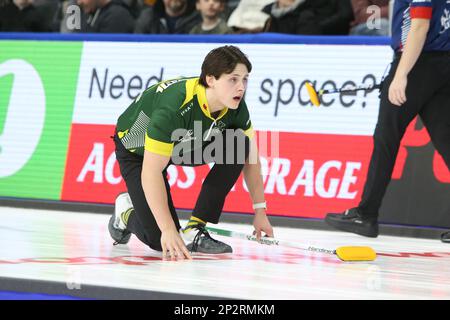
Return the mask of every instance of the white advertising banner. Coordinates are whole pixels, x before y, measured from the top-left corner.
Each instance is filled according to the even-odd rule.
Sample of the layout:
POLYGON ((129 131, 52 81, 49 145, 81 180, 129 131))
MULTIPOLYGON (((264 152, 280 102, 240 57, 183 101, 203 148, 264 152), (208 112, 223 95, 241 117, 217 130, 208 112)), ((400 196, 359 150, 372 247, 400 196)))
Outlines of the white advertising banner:
MULTIPOLYGON (((308 80, 315 84, 316 89, 335 89, 348 86, 364 85, 369 86, 380 82, 390 63, 392 52, 388 46, 264 44, 242 44, 238 46, 248 55, 253 65, 246 98, 255 128, 259 130, 312 133, 358 135, 372 135, 378 112, 378 90, 371 92, 362 91, 352 95, 330 94, 323 97, 323 105, 319 108, 311 106, 304 84, 308 80)), ((133 43, 85 42, 83 51, 77 90, 73 123, 84 124, 115 124, 117 118, 135 97, 147 87, 159 81, 182 76, 199 76, 203 59, 210 50, 223 44, 175 43, 133 43)))

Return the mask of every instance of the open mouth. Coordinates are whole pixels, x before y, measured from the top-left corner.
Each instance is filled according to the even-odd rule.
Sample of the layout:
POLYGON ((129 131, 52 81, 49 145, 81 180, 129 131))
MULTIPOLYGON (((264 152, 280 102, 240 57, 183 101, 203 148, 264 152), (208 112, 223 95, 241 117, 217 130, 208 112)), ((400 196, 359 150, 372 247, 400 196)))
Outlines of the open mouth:
POLYGON ((237 96, 233 97, 233 99, 235 102, 239 102, 240 101, 242 97, 240 96, 237 96))

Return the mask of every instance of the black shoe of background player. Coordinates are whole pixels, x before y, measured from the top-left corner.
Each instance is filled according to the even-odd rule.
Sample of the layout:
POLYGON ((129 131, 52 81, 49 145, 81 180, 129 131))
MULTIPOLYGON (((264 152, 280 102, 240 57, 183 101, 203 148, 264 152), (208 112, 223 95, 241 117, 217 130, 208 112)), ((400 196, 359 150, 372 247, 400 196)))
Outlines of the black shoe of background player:
POLYGON ((450 231, 448 231, 444 233, 441 236, 441 241, 445 243, 450 243, 450 231))
POLYGON ((330 213, 326 215, 325 221, 330 225, 334 227, 339 230, 344 231, 355 233, 363 236, 376 238, 379 235, 378 222, 376 218, 368 218, 362 217, 359 213, 357 208, 347 209, 344 213, 337 214, 335 213, 330 213))

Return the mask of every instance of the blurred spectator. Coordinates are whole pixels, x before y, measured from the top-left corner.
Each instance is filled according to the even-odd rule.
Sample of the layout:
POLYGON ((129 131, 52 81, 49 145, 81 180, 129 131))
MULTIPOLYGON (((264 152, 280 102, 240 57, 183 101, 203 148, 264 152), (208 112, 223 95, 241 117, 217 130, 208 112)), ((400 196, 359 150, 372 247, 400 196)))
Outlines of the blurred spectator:
POLYGON ((222 19, 220 15, 222 14, 225 8, 225 4, 226 0, 196 0, 196 8, 200 13, 202 18, 202 22, 198 24, 191 29, 190 34, 224 34, 231 33, 231 29, 227 25, 226 21, 222 19))
POLYGON ((316 11, 313 3, 318 0, 279 0, 268 5, 263 8, 263 12, 268 13, 270 17, 265 26, 265 31, 269 32, 293 34, 316 35, 321 33, 321 32, 316 15, 316 11))
POLYGON ((134 19, 137 19, 139 17, 140 13, 144 6, 144 4, 148 3, 152 5, 153 5, 155 1, 153 0, 146 0, 145 2, 140 0, 122 0, 127 7, 128 7, 130 12, 133 16, 134 19))
POLYGON ((315 7, 317 11, 317 19, 322 35, 348 35, 350 31, 350 27, 351 23, 354 19, 353 11, 352 7, 351 0, 313 0, 315 7))
MULTIPOLYGON (((76 13, 75 9, 77 10, 81 10, 80 6, 78 5, 77 0, 58 0, 58 7, 54 16, 52 27, 53 31, 60 31, 61 33, 84 32, 98 32, 96 31, 87 31, 88 25, 86 20, 90 18, 91 14, 80 14, 80 29, 72 25, 74 16, 76 13)), ((142 1, 138 0, 120 0, 125 8, 130 12, 134 19, 137 17, 143 5, 142 1)), ((130 33, 130 30, 125 31, 121 31, 121 33, 130 33)), ((47 1, 45 0, 34 0, 37 1, 47 1)), ((132 29, 134 31, 134 21, 132 29)))
POLYGON ((268 4, 273 2, 273 0, 241 0, 237 6, 232 12, 229 18, 227 23, 230 28, 232 28, 235 33, 255 33, 264 31, 265 24, 269 17, 269 13, 262 12, 262 9, 268 4))
POLYGON ((86 25, 86 18, 87 18, 85 14, 81 14, 79 18, 80 18, 80 29, 75 26, 70 26, 67 21, 69 19, 73 19, 72 15, 77 13, 74 13, 73 9, 69 10, 69 8, 74 8, 71 6, 77 6, 81 13, 81 8, 77 4, 77 0, 60 0, 53 22, 53 30, 57 32, 66 33, 81 32, 81 25, 86 25))
POLYGON ((352 5, 355 19, 352 23, 352 28, 350 32, 351 35, 374 35, 385 36, 389 35, 390 22, 389 21, 389 0, 351 0, 352 5), (370 6, 376 6, 379 8, 375 8, 379 13, 378 21, 373 21, 374 17, 374 12, 370 6))
POLYGON ((134 29, 134 19, 127 5, 122 0, 78 0, 77 2, 81 7, 86 17, 86 23, 82 23, 81 28, 81 32, 94 33, 132 33, 134 29))
POLYGON ((279 0, 267 6, 262 10, 270 15, 270 19, 266 22, 265 31, 292 34, 315 35, 329 35, 348 34, 350 27, 350 23, 353 19, 353 13, 350 0, 279 0))
POLYGON ((43 12, 34 6, 32 0, 15 0, 4 2, 0 9, 0 31, 9 32, 46 32, 51 30, 43 12))
POLYGON ((187 34, 196 25, 202 22, 200 13, 195 10, 195 2, 191 0, 157 0, 154 6, 148 6, 143 9, 136 23, 135 29, 135 33, 166 34, 187 34))
POLYGON ((59 6, 60 6, 60 0, 32 0, 33 4, 40 13, 42 13, 42 18, 43 18, 42 22, 45 26, 45 30, 46 29, 50 31, 59 31, 59 28, 55 30, 53 23, 59 6))
POLYGON ((223 15, 225 21, 228 21, 228 19, 231 14, 237 7, 240 2, 239 0, 228 0, 226 1, 225 2, 225 7, 224 11, 222 15, 223 15))

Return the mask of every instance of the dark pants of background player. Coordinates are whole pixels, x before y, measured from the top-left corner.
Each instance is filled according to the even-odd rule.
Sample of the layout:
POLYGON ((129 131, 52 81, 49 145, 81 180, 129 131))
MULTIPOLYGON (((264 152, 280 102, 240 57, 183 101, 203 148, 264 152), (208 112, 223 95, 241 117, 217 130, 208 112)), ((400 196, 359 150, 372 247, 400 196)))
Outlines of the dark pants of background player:
MULTIPOLYGON (((225 161, 221 164, 216 162, 208 174, 204 181, 192 215, 206 222, 218 223, 224 205, 225 199, 231 189, 239 177, 244 165, 243 161, 248 157, 250 145, 249 140, 242 131, 237 130, 235 134, 243 136, 227 140, 224 133, 223 155, 233 151, 234 159, 233 164, 223 164, 225 161), (238 149, 246 154, 244 159, 242 153, 238 159, 238 149), (237 145, 241 142, 241 146, 237 145)), ((154 250, 162 251, 160 240, 161 236, 161 232, 151 211, 146 200, 141 181, 141 177, 143 157, 132 153, 127 150, 120 141, 116 134, 114 137, 116 157, 118 161, 122 177, 124 178, 134 209, 134 213, 130 215, 127 225, 127 229, 134 234, 144 243, 154 250)), ((173 202, 170 191, 170 186, 167 179, 167 166, 162 173, 165 183, 168 201, 168 206, 177 230, 181 228, 180 223, 173 202)), ((188 166, 196 166, 192 160, 188 166)), ((202 163, 197 165, 205 164, 204 160, 202 163)))
POLYGON ((388 99, 388 92, 399 63, 400 55, 396 55, 392 63, 390 72, 386 78, 382 88, 379 114, 377 124, 373 136, 374 146, 362 198, 358 208, 359 213, 364 217, 371 218, 376 218, 392 174, 401 140, 410 122, 419 114, 428 131, 434 146, 443 158, 448 168, 450 168, 450 52, 426 52, 421 55, 408 76, 408 82, 406 92, 407 102, 399 107, 390 103, 388 99))

